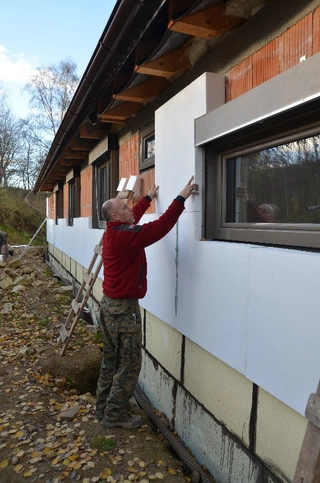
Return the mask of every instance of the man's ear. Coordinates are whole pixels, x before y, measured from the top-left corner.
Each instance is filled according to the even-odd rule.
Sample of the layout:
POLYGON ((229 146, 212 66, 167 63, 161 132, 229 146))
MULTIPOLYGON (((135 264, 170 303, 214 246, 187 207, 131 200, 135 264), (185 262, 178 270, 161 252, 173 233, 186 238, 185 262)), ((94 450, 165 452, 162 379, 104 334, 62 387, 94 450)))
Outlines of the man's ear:
POLYGON ((111 221, 118 221, 118 217, 117 213, 113 212, 111 214, 110 212, 110 217, 111 221))

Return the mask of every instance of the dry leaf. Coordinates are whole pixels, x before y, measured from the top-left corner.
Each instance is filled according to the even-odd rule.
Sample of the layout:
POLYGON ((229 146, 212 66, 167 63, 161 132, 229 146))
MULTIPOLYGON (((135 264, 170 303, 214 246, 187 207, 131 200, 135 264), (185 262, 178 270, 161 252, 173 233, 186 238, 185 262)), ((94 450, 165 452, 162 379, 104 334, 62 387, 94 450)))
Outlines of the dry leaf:
POLYGON ((105 479, 112 474, 112 472, 110 468, 105 468, 101 474, 100 473, 100 478, 105 479))
POLYGON ((23 465, 21 464, 19 464, 14 467, 14 471, 17 473, 21 473, 24 469, 23 465))
POLYGON ((2 469, 8 466, 9 462, 8 460, 2 460, 0 463, 0 468, 2 469))

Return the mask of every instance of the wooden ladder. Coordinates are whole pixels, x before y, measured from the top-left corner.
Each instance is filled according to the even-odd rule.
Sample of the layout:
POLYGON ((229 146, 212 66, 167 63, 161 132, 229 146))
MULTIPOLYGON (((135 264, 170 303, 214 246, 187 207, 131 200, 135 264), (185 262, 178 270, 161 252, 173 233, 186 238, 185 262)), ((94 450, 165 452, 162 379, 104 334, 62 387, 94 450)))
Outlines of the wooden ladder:
POLYGON ((99 243, 99 244, 94 247, 94 255, 86 272, 84 273, 82 283, 76 296, 72 302, 70 311, 65 322, 60 329, 60 335, 58 339, 63 345, 60 355, 63 356, 66 350, 74 330, 84 308, 88 300, 94 284, 103 264, 102 253, 102 245, 103 235, 99 243), (84 291, 85 293, 81 301, 81 296, 84 291), (98 256, 100 257, 97 264, 96 264, 98 256))
POLYGON ((320 381, 316 393, 310 395, 306 408, 305 415, 308 420, 307 426, 298 461, 293 481, 293 483, 320 483, 320 381))

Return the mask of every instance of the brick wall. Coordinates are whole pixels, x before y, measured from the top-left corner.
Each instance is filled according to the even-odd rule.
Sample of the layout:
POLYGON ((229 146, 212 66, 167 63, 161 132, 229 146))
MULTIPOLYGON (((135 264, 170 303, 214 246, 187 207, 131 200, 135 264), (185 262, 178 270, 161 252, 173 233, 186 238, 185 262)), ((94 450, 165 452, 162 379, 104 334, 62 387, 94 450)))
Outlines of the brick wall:
POLYGON ((81 182, 80 205, 80 217, 92 217, 92 166, 90 165, 84 169, 81 173, 81 182))
POLYGON ((232 69, 229 72, 226 77, 226 100, 229 101, 237 97, 277 75, 298 64, 303 56, 310 57, 320 51, 320 7, 308 15, 281 35, 266 45, 232 69))
POLYGON ((52 194, 48 199, 48 218, 51 219, 55 219, 56 215, 56 209, 55 194, 52 194))
POLYGON ((63 187, 63 217, 67 219, 68 217, 68 206, 69 192, 68 188, 69 186, 67 182, 63 187))
MULTIPOLYGON (((120 146, 119 151, 119 179, 123 178, 127 178, 133 175, 139 175, 139 133, 137 133, 129 139, 120 146)), ((147 192, 153 185, 155 181, 155 169, 150 169, 145 172, 140 174, 141 180, 141 196, 145 195, 147 192)), ((147 213, 153 213, 155 210, 155 202, 153 201, 150 207, 147 211, 147 213)), ((132 204, 140 199, 139 195, 132 200, 132 204)))

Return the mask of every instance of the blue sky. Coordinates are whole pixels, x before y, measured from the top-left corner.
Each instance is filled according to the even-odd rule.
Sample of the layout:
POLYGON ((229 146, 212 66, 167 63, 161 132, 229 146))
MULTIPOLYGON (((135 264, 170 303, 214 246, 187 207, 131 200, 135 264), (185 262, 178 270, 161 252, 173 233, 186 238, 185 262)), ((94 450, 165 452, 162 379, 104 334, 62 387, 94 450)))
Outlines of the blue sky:
POLYGON ((27 115, 28 105, 27 94, 20 91, 38 66, 56 64, 63 59, 70 58, 77 64, 77 71, 80 78, 84 72, 114 7, 116 0, 1 0, 0 27, 0 81, 9 92, 10 104, 16 117, 23 117, 27 115))

